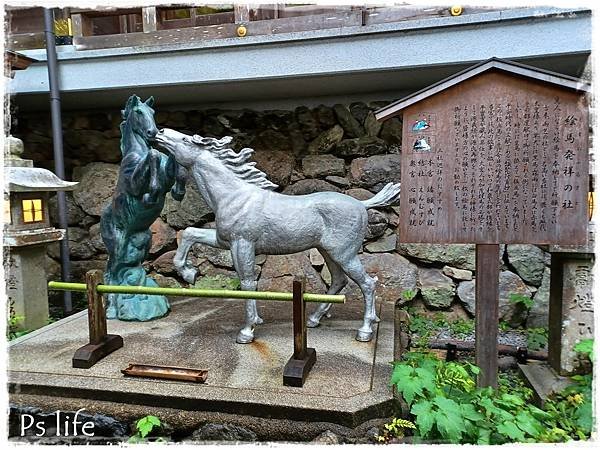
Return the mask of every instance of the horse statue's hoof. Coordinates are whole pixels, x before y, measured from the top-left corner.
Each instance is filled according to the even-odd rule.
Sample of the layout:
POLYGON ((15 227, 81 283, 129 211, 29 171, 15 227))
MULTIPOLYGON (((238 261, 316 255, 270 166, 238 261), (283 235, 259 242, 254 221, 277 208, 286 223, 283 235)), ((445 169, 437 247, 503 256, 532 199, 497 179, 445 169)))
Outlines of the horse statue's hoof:
POLYGON ((263 324, 264 322, 263 318, 259 316, 256 316, 256 322, 254 322, 258 325, 263 324))
POLYGON ((107 319, 111 320, 117 318, 117 310, 115 306, 110 306, 106 309, 106 313, 105 314, 107 319))
POLYGON ((307 320, 306 326, 309 328, 315 328, 319 326, 320 325, 320 321, 318 319, 311 317, 310 316, 307 320))
POLYGON ((195 284, 198 272, 196 269, 190 268, 184 268, 184 269, 180 271, 180 274, 185 281, 191 285, 195 284))
POLYGON ((356 336, 356 340, 360 342, 367 342, 371 341, 373 336, 373 332, 367 332, 359 330, 358 329, 356 336))
POLYGON ((238 334, 236 339, 236 343, 241 344, 248 344, 254 341, 254 336, 253 332, 249 333, 249 334, 243 330, 241 330, 238 334))

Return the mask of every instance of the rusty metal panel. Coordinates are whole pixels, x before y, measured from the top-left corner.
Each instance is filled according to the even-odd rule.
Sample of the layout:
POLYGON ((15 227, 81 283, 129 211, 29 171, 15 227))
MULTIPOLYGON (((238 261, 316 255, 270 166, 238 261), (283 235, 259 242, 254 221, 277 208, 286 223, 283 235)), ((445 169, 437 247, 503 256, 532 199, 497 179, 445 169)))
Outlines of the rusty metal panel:
POLYGON ((404 110, 401 192, 402 218, 399 224, 399 241, 418 243, 484 243, 584 244, 587 238, 588 148, 588 119, 587 100, 584 94, 506 73, 490 71, 470 79, 412 105, 404 110))
POLYGON ((120 371, 127 376, 135 376, 140 377, 155 378, 202 383, 206 381, 208 374, 207 370, 200 369, 153 365, 139 364, 129 364, 129 367, 120 371))

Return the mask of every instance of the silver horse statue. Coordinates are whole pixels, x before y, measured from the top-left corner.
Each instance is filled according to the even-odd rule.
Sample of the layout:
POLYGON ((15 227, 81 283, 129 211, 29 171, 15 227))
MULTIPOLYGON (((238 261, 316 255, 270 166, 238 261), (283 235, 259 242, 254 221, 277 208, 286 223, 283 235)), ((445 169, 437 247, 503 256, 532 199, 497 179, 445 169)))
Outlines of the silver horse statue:
MULTIPOLYGON (((193 177, 202 196, 215 215, 216 229, 185 228, 174 261, 175 267, 188 283, 194 283, 198 271, 187 262, 187 255, 192 245, 200 243, 223 249, 230 249, 235 269, 240 279, 242 290, 256 291, 255 254, 289 254, 316 248, 322 255, 333 278, 327 294, 338 294, 346 285, 349 277, 360 286, 365 302, 363 323, 356 335, 357 341, 369 342, 373 337, 372 323, 379 321, 375 307, 375 279, 367 274, 358 256, 367 230, 368 220, 367 208, 389 205, 400 193, 400 184, 389 183, 370 200, 360 201, 342 193, 322 192, 305 195, 286 195, 272 191, 277 187, 250 160, 254 149, 244 148, 238 154, 230 148, 231 136, 220 139, 184 134, 171 129, 161 129, 155 138, 158 146, 173 156, 193 177)), ((254 338, 254 326, 263 322, 258 313, 255 300, 247 300, 245 308, 246 320, 236 339, 237 343, 251 343, 254 338)), ((309 318, 307 325, 315 328, 331 307, 331 303, 321 303, 309 318)))

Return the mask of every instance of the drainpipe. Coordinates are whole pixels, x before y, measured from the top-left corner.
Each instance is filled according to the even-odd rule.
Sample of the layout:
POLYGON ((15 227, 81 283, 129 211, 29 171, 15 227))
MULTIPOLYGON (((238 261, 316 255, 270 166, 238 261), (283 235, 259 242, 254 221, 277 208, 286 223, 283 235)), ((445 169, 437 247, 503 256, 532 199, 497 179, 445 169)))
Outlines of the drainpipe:
MULTIPOLYGON (((47 58, 52 128, 54 162, 55 160, 55 173, 60 179, 65 179, 62 131, 62 125, 60 105, 60 94, 58 80, 58 72, 54 28, 54 21, 52 9, 44 8, 45 35, 47 58)), ((68 235, 68 223, 67 214, 66 195, 64 191, 58 191, 57 196, 59 227, 67 231, 64 239, 60 241, 61 275, 63 280, 70 281, 71 264, 69 254, 68 235)), ((71 292, 63 292, 63 310, 65 315, 71 314, 73 309, 72 304, 71 292)))

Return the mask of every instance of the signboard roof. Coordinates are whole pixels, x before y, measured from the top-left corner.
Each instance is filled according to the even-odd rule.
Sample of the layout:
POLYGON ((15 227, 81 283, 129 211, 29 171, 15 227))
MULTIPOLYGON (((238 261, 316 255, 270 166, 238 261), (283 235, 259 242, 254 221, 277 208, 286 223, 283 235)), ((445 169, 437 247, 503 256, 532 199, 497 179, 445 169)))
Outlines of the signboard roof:
POLYGON ((581 245, 587 241, 588 213, 587 209, 589 140, 588 133, 588 99, 589 85, 578 80, 499 60, 492 59, 378 111, 379 117, 389 117, 402 112, 403 124, 400 203, 403 210, 398 229, 400 242, 425 243, 464 243, 487 244, 514 243, 581 245))
POLYGON ((583 92, 591 92, 591 88, 590 84, 578 78, 573 77, 511 61, 494 57, 466 69, 386 106, 374 112, 377 120, 384 120, 397 115, 405 108, 411 105, 443 91, 455 85, 465 81, 482 73, 492 70, 499 70, 516 75, 549 83, 560 87, 583 92))

